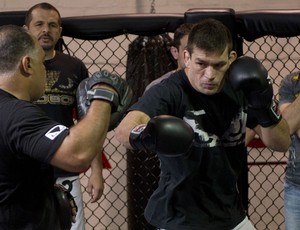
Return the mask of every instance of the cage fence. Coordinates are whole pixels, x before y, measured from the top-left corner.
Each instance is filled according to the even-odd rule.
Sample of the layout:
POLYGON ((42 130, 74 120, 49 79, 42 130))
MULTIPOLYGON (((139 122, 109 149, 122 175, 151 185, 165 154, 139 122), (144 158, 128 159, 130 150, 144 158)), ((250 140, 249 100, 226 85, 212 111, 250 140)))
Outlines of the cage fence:
MULTIPOLYGON (((128 193, 128 167, 132 167, 128 162, 128 151, 116 141, 114 137, 114 131, 111 131, 107 137, 104 148, 111 168, 104 170, 105 188, 103 196, 98 203, 91 204, 86 189, 89 171, 81 175, 82 187, 85 205, 86 229, 91 229, 102 230, 106 229, 113 230, 121 229, 122 230, 133 229, 133 227, 128 227, 128 223, 130 215, 138 215, 134 218, 142 220, 139 227, 134 229, 140 230, 145 229, 155 229, 144 223, 142 211, 149 194, 143 194, 153 190, 153 184, 158 179, 156 175, 152 175, 153 167, 148 167, 146 173, 151 179, 143 183, 144 175, 140 175, 141 185, 139 197, 134 198, 140 200, 141 204, 137 213, 130 213, 128 210, 128 202, 132 199, 128 193)), ((248 214, 250 219, 254 224, 257 229, 284 229, 283 192, 283 188, 285 168, 287 157, 287 153, 275 152, 263 146, 248 147, 248 214)), ((68 52, 72 55, 81 58, 89 69, 90 75, 100 69, 106 69, 120 75, 121 77, 126 78, 126 70, 128 55, 128 50, 130 46, 138 36, 126 34, 107 39, 93 41, 76 39, 68 37, 63 37, 67 47, 63 52, 68 52)), ((244 55, 251 56, 261 60, 264 65, 268 70, 274 82, 274 92, 278 100, 278 88, 283 77, 290 73, 299 69, 300 45, 300 37, 294 37, 280 38, 272 36, 265 36, 251 42, 243 41, 243 51, 244 55)), ((142 93, 146 84, 138 86, 132 90, 142 93)), ((168 36, 173 37, 172 32, 168 36)), ((135 169, 138 175, 139 169, 135 169)), ((141 166, 145 163, 141 161, 141 166)), ((135 201, 137 205, 139 201, 135 201)))
MULTIPOLYGON (((172 32, 183 22, 195 22, 208 17, 214 17, 222 21, 235 33, 242 37, 236 37, 238 53, 254 57, 260 60, 268 70, 274 82, 274 92, 278 101, 278 88, 283 77, 292 72, 299 70, 300 44, 300 10, 260 10, 237 12, 232 9, 198 8, 190 9, 183 13, 167 14, 155 14, 155 1, 152 1, 151 14, 123 15, 98 15, 83 17, 75 17, 63 18, 63 40, 62 51, 83 60, 91 75, 100 69, 106 69, 119 75, 131 83, 135 96, 135 101, 142 94, 146 85, 153 80, 150 76, 156 78, 163 72, 166 72, 174 66, 165 64, 166 59, 160 61, 158 52, 142 63, 141 60, 146 57, 135 59, 144 74, 137 74, 133 79, 128 68, 129 64, 128 59, 131 53, 130 49, 141 35, 147 35, 150 41, 161 38, 150 36, 156 34, 173 36, 172 32), (145 77, 145 72, 149 72, 154 71, 145 77), (150 61, 154 67, 149 68, 150 61)), ((106 156, 111 167, 103 170, 105 181, 104 194, 99 202, 90 203, 88 194, 86 190, 90 171, 81 174, 81 178, 87 230, 141 230, 155 229, 146 223, 143 216, 144 205, 155 186, 158 179, 158 158, 153 155, 143 155, 139 158, 137 154, 126 150, 114 137, 114 131, 110 131, 107 136, 104 148, 106 156)), ((265 147, 256 137, 248 148, 247 164, 245 164, 246 177, 241 177, 242 181, 246 183, 248 206, 248 216, 258 230, 275 229, 284 230, 283 193, 283 187, 286 162, 288 153, 275 152, 265 147)), ((0 25, 11 24, 23 26, 24 22, 25 11, 0 12, 0 25)), ((146 52, 148 50, 141 50, 141 54, 146 52)), ((132 68, 134 62, 130 62, 132 68)))

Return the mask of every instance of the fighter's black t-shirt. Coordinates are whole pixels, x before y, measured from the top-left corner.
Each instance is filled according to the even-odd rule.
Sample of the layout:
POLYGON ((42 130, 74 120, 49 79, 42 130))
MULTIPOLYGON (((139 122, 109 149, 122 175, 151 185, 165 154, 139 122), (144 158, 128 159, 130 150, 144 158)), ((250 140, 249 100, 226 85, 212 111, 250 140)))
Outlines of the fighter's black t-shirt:
POLYGON ((129 109, 143 111, 151 117, 167 114, 179 117, 186 121, 195 131, 195 142, 188 156, 182 157, 171 157, 159 156, 161 163, 161 174, 158 188, 151 197, 145 211, 145 217, 150 223, 158 228, 188 230, 211 229, 232 229, 245 218, 245 212, 241 205, 237 187, 237 181, 245 151, 245 138, 246 118, 244 97, 241 92, 235 92, 225 80, 223 91, 214 95, 204 95, 194 90, 190 84, 184 71, 180 71, 175 73, 161 83, 149 89, 139 101, 129 109))
MULTIPOLYGON (((34 103, 36 104, 45 111, 48 116, 66 126, 70 127, 74 124, 73 115, 77 105, 76 100, 76 91, 79 84, 82 80, 88 77, 88 72, 84 64, 78 59, 69 55, 56 51, 56 55, 53 59, 47 60, 44 62, 47 72, 47 78, 45 90, 45 94, 38 100, 34 103)), ((65 177, 69 176, 78 175, 77 173, 68 172, 58 168, 55 168, 55 177, 65 177)))
POLYGON ((20 100, 5 91, 0 90, 0 158, 0 229, 47 229, 56 225, 53 223, 47 223, 47 220, 53 220, 51 216, 56 213, 53 202, 52 195, 53 186, 54 182, 53 177, 53 170, 49 163, 54 154, 59 147, 69 131, 67 127, 60 125, 56 122, 48 118, 42 110, 35 105, 29 102, 20 100))

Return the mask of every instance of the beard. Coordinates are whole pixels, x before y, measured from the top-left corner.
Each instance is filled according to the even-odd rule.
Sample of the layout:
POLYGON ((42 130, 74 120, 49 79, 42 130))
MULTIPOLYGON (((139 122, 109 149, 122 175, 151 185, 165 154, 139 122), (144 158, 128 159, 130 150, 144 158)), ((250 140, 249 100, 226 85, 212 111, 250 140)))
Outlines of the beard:
POLYGON ((54 46, 49 44, 43 44, 41 45, 44 51, 50 51, 55 48, 54 47, 54 46))
POLYGON ((38 39, 40 44, 42 47, 44 51, 49 51, 53 49, 54 49, 55 45, 55 42, 51 36, 47 35, 42 35, 44 36, 39 37, 39 39, 38 39), (46 38, 47 38, 47 40, 43 40, 46 38))

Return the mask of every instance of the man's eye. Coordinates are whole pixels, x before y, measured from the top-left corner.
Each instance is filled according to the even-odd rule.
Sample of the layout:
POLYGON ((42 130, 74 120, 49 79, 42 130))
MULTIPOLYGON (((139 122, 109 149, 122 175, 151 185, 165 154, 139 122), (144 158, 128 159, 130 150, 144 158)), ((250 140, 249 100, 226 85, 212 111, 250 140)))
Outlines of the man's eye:
POLYGON ((51 24, 50 26, 53 28, 57 28, 60 27, 56 24, 51 24))
POLYGON ((224 67, 225 64, 221 63, 219 64, 217 64, 213 67, 216 69, 222 69, 220 68, 224 67))
POLYGON ((206 65, 206 64, 202 62, 198 62, 197 64, 201 67, 203 67, 203 69, 206 65))

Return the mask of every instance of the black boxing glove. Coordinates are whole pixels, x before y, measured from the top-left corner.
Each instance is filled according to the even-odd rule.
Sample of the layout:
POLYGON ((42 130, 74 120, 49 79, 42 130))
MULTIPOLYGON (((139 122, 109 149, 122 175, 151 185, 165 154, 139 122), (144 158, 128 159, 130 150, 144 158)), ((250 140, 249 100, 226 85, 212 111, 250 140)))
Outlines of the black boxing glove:
POLYGON ((118 125, 129 106, 131 102, 132 96, 132 91, 128 85, 125 80, 115 74, 110 73, 106 70, 103 70, 96 72, 90 77, 83 80, 78 86, 76 95, 77 99, 77 108, 78 118, 81 119, 87 112, 89 107, 92 100, 104 100, 108 101, 112 103, 112 112, 109 127, 109 131, 113 129, 118 125), (106 84, 112 87, 118 94, 108 89, 97 88, 93 89, 93 85, 94 86, 98 84, 106 84))
POLYGON ((131 131, 129 140, 132 147, 136 150, 140 150, 154 152, 158 154, 163 154, 163 155, 172 157, 184 155, 188 152, 191 147, 193 143, 194 136, 194 132, 192 128, 186 122, 179 118, 167 115, 161 115, 151 119, 147 124, 148 125, 138 126, 131 131))
POLYGON ((282 117, 276 112, 276 107, 275 103, 273 99, 273 93, 272 80, 268 74, 268 72, 262 64, 256 59, 247 56, 243 56, 235 60, 230 66, 228 71, 228 75, 230 83, 235 90, 242 90, 244 93, 248 101, 248 117, 254 122, 264 127, 268 127, 278 123, 282 117))

